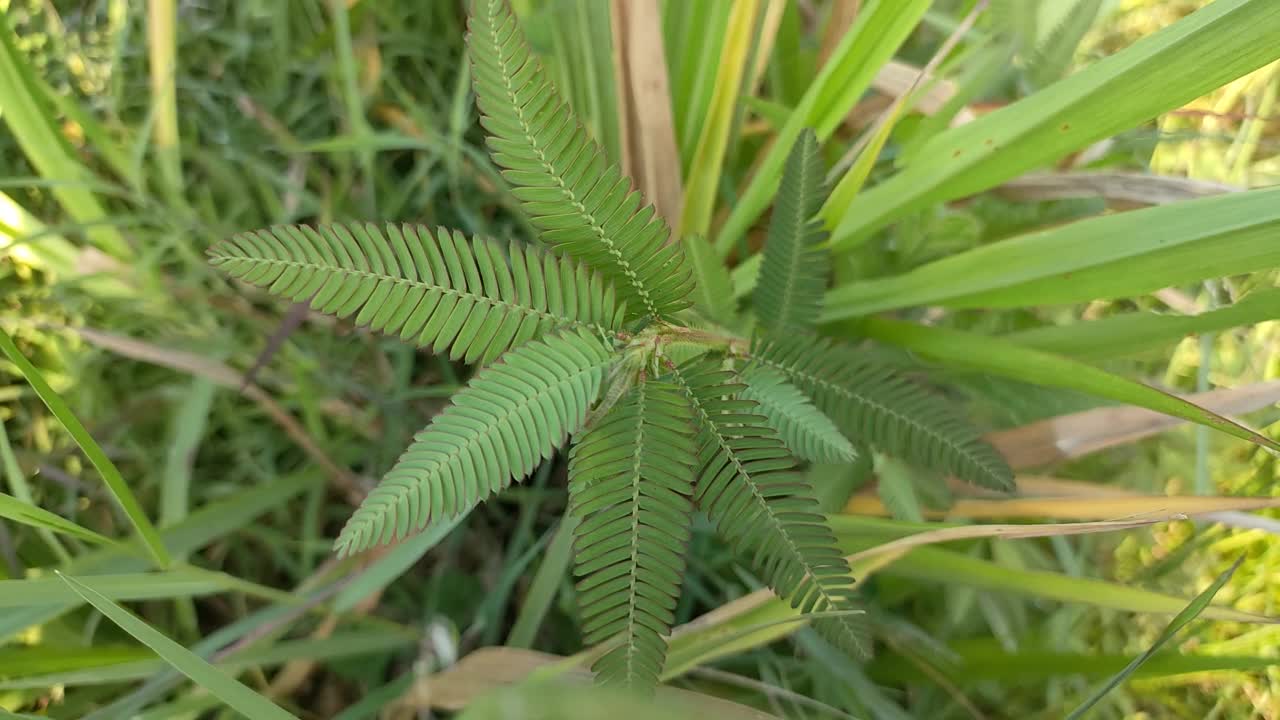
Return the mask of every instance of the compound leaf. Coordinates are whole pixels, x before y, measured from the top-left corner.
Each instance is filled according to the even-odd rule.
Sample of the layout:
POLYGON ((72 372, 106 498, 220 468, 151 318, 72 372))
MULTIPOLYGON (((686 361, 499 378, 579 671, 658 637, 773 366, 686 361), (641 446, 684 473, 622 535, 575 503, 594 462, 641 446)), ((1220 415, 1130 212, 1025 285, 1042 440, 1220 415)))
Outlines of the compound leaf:
POLYGON ((532 247, 480 238, 469 239, 441 228, 434 234, 423 226, 387 224, 385 232, 371 224, 331 224, 314 227, 289 225, 240 234, 216 244, 209 252, 212 263, 232 276, 296 302, 307 302, 316 310, 340 317, 354 317, 354 322, 471 363, 489 362, 508 349, 560 327, 584 329, 602 335, 619 329, 623 314, 611 285, 584 267, 532 247))
POLYGON ((794 463, 785 446, 759 414, 756 402, 739 397, 742 387, 732 370, 725 370, 717 358, 697 360, 672 371, 693 407, 694 420, 699 429, 699 469, 695 495, 698 505, 716 525, 719 532, 739 551, 753 553, 754 564, 771 588, 803 612, 829 614, 814 620, 815 629, 843 650, 854 655, 868 655, 870 646, 858 609, 849 568, 805 478, 793 471, 794 463))
POLYGON ((457 516, 515 480, 527 476, 583 424, 588 409, 597 396, 606 369, 614 359, 613 350, 588 332, 564 331, 525 344, 503 355, 500 361, 479 371, 446 409, 425 428, 347 522, 336 543, 339 555, 347 555, 397 539, 439 520, 457 516))
POLYGON ((822 165, 816 137, 812 130, 805 130, 800 136, 787 159, 766 239, 759 279, 752 299, 761 329, 768 333, 782 333, 797 329, 811 329, 820 316, 829 264, 826 250, 822 246, 826 236, 821 220, 815 217, 826 198, 822 165))
POLYGON ((858 452, 830 419, 813 405, 805 394, 793 385, 781 374, 768 368, 756 366, 747 369, 741 376, 745 386, 740 396, 758 403, 761 414, 795 456, 803 460, 819 463, 843 463, 854 462, 858 452))
POLYGON ((665 382, 642 380, 597 423, 591 426, 572 450, 569 469, 572 513, 581 520, 575 531, 576 574, 583 577, 578 586, 586 644, 594 644, 618 635, 620 641, 592 665, 600 680, 648 692, 657 684, 666 654, 666 635, 670 632, 685 566, 685 551, 689 539, 696 451, 688 403, 678 387, 665 382))
POLYGON ((817 407, 833 419, 850 439, 868 444, 885 453, 924 468, 953 475, 980 486, 1004 490, 1013 489, 1013 472, 995 449, 980 439, 979 432, 944 400, 848 348, 816 336, 796 334, 788 338, 759 342, 753 352, 757 363, 782 373, 811 397, 817 407))
POLYGON ((503 0, 476 0, 472 3, 468 40, 477 97, 494 162, 500 165, 544 241, 565 255, 577 258, 613 280, 632 317, 665 318, 689 306, 694 277, 685 264, 681 243, 669 243, 670 229, 650 204, 641 209, 643 199, 617 165, 609 165, 600 146, 585 132, 544 72, 539 59, 532 53, 514 16, 503 0))

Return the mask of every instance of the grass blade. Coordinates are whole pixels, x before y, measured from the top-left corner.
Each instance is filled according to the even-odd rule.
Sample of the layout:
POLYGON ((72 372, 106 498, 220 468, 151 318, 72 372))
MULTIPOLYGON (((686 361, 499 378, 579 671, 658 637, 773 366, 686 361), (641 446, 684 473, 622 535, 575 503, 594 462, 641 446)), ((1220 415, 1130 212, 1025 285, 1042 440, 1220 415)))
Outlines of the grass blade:
MULTIPOLYGON (((116 541, 81 526, 62 517, 7 494, 0 493, 0 516, 15 522, 46 531, 56 532, 100 545, 115 545, 116 541)), ((55 550, 61 546, 54 545, 55 550)))
POLYGON ((1179 397, 1074 360, 1022 347, 1011 342, 973 333, 937 327, 930 327, 880 318, 869 318, 860 324, 861 331, 871 338, 895 345, 951 366, 966 368, 1045 386, 1062 388, 1142 407, 1209 427, 1259 445, 1273 452, 1280 453, 1279 443, 1179 397))
POLYGON ((1156 349, 1164 349, 1190 335, 1213 332, 1267 321, 1280 316, 1280 288, 1264 288, 1252 292, 1232 305, 1195 315, 1163 314, 1150 312, 1115 315, 1098 320, 1077 322, 1069 325, 1051 326, 1020 331, 1002 337, 1023 346, 1084 360, 1097 361, 1137 355, 1156 349))
MULTIPOLYGON (((967 684, 992 681, 1008 684, 1042 681, 1073 675, 1089 677, 1101 677, 1118 672, 1130 662, 1132 658, 1116 654, 1079 654, 1029 648, 1011 654, 992 639, 953 642, 948 648, 956 654, 958 662, 946 668, 947 676, 955 682, 967 684)), ((1155 654, 1130 677, 1154 678, 1219 671, 1251 672, 1265 670, 1280 663, 1277 659, 1269 657, 1165 653, 1155 654)), ((893 684, 928 683, 929 679, 916 664, 907 661, 900 656, 888 654, 869 663, 867 671, 878 682, 893 684)))
POLYGON ((534 576, 506 643, 507 647, 532 648, 538 630, 558 591, 572 560, 574 531, 578 523, 578 517, 566 512, 534 576))
POLYGON ((252 720, 298 720, 294 716, 239 682, 225 672, 213 666, 168 638, 131 613, 77 579, 58 573, 60 577, 72 591, 136 639, 149 647, 184 675, 234 709, 252 720))
MULTIPOLYGON (((0 467, 15 498, 26 508, 37 508, 28 481, 18 463, 10 442, 4 420, 0 422, 0 467)), ((70 561, 70 555, 63 545, 54 535, 50 527, 37 525, 37 533, 62 564, 70 561)), ((60 520, 64 521, 61 517, 55 516, 60 520)), ((17 518, 9 518, 19 522, 17 518)))
POLYGON ((166 568, 172 561, 159 535, 131 490, 115 466, 62 399, 47 383, 36 368, 22 354, 8 334, 0 329, 0 349, 17 367, 45 404, 72 437, 100 474, 112 495, 123 510, 153 561, 160 568, 166 568))
POLYGON ((673 228, 681 215, 681 163, 676 140, 661 25, 660 10, 658 1, 612 0, 609 14, 612 28, 616 102, 623 170, 631 177, 645 198, 654 204, 660 214, 673 228))
POLYGON ((1112 678, 1069 715, 1067 720, 1075 720, 1082 717, 1106 695, 1121 684, 1153 656, 1185 626, 1206 610, 1215 595, 1220 591, 1244 560, 1245 555, 1241 555, 1232 565, 1217 578, 1213 584, 1197 597, 1169 623, 1149 649, 1129 663, 1123 670, 1112 678))
MULTIPOLYGON (((1135 518, 1137 523, 1156 522, 1184 517, 1224 512, 1253 511, 1280 507, 1280 499, 1270 498, 1218 496, 1147 496, 1135 495, 1096 497, 1021 497, 1004 500, 960 499, 944 512, 926 513, 940 517, 983 518, 1050 518, 1080 520, 1105 520, 1115 518, 1135 518)), ((843 511, 851 515, 890 515, 889 508, 882 502, 866 495, 852 498, 843 511)), ((1019 490, 1027 493, 1026 484, 1019 480, 1019 490)), ((1032 525, 1015 527, 1036 528, 1032 525)))
POLYGON ((863 7, 854 24, 813 81, 777 136, 743 194, 737 201, 714 243, 717 252, 722 258, 733 249, 768 205, 778 188, 787 154, 804 128, 813 128, 820 142, 827 139, 845 118, 871 84, 879 68, 887 62, 923 16, 931 0, 872 0, 863 7))
POLYGON ((900 275, 847 285, 827 294, 827 317, 833 320, 918 305, 934 304, 957 308, 998 308, 1071 303, 1138 295, 1170 286, 1280 265, 1280 245, 1274 242, 1280 223, 1280 188, 1267 188, 1093 218, 997 242, 942 259, 900 275))
POLYGON ((760 9, 760 0, 740 0, 733 4, 729 17, 711 99, 686 181, 683 208, 678 231, 681 235, 704 234, 708 231, 720 183, 722 167, 744 77, 751 54, 751 46, 760 9))

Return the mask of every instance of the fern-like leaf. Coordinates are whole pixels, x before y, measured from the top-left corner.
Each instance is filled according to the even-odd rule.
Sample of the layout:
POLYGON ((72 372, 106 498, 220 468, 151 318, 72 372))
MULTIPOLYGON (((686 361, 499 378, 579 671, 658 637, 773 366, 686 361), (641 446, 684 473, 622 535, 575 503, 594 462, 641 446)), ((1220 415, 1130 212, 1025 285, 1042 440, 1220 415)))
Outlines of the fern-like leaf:
POLYGON ((678 388, 668 383, 642 380, 582 437, 572 449, 569 469, 572 512, 582 520, 575 532, 576 575, 584 576, 578 586, 586 643, 593 644, 618 635, 618 643, 592 665, 600 680, 647 692, 657 684, 666 654, 666 635, 670 632, 685 565, 685 551, 690 534, 692 482, 695 472, 696 450, 688 403, 678 388))
POLYGON ((371 224, 335 224, 316 227, 285 225, 238 235, 214 245, 209 252, 213 263, 231 275, 297 302, 309 302, 313 309, 340 317, 354 316, 355 322, 472 363, 492 360, 504 351, 558 327, 579 328, 603 335, 620 328, 623 315, 612 290, 598 274, 539 249, 478 238, 467 241, 460 233, 440 229, 433 235, 426 227, 386 225, 385 232, 371 224))
POLYGON ((672 375, 688 396, 699 431, 699 469, 695 497, 698 505, 716 525, 721 535, 740 551, 754 553, 754 564, 771 587, 804 613, 823 612, 839 614, 814 620, 815 629, 850 654, 866 656, 870 646, 856 603, 849 566, 836 546, 834 535, 819 511, 812 489, 804 477, 793 471, 794 462, 775 432, 757 412, 757 403, 738 396, 743 388, 732 371, 724 370, 719 359, 700 359, 674 370, 672 375))
POLYGON ((558 332, 506 352, 500 361, 478 372, 445 410, 424 429, 348 521, 335 544, 340 555, 347 555, 402 537, 441 519, 457 516, 516 479, 524 478, 582 426, 587 411, 597 395, 606 369, 616 356, 600 338, 580 330, 558 332))
POLYGON ((809 395, 817 407, 834 420, 851 440, 866 443, 887 454, 937 472, 950 474, 977 485, 1007 491, 1013 489, 1013 474, 1004 458, 947 402, 883 366, 867 361, 852 349, 815 336, 797 334, 787 338, 758 343, 753 352, 756 362, 782 373, 809 395))
POLYGON ((822 244, 826 237, 821 221, 815 217, 826 197, 822 164, 818 152, 818 142, 812 130, 804 130, 788 155, 767 235, 758 282, 753 297, 753 304, 762 330, 770 334, 781 334, 814 327, 821 312, 825 282, 829 269, 827 253, 822 244))
POLYGON ((650 205, 641 209, 642 198, 617 166, 609 166, 602 150, 585 132, 547 78, 539 60, 531 52, 516 19, 503 0, 473 0, 468 39, 478 105, 495 162, 500 165, 544 241, 566 255, 577 258, 611 278, 633 317, 668 317, 691 304, 692 274, 686 266, 680 243, 667 243, 671 231, 650 205))
POLYGON ((747 368, 741 377, 746 386, 740 396, 758 403, 760 413, 777 432, 786 445, 796 457, 812 462, 821 463, 853 462, 858 452, 829 418, 815 407, 806 396, 780 373, 761 366, 747 368))

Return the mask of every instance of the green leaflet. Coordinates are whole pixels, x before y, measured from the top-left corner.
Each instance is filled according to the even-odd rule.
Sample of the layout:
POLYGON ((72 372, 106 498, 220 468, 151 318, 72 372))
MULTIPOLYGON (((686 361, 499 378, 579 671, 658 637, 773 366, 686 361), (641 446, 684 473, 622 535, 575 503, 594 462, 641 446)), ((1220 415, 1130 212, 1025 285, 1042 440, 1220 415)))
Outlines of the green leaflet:
POLYGON ((788 156, 766 239, 759 279, 753 297, 753 305, 762 330, 767 333, 780 334, 814 327, 820 314, 829 266, 827 253, 821 244, 827 239, 820 220, 815 217, 825 200, 824 171, 818 151, 817 138, 811 129, 802 133, 788 156))
POLYGON ((689 306, 693 280, 679 243, 668 243, 670 230, 651 205, 640 210, 643 199, 616 165, 609 166, 602 150, 585 132, 547 78, 538 59, 531 53, 517 22, 503 0, 473 0, 468 43, 475 80, 476 95, 494 161, 501 166, 545 242, 565 254, 581 260, 614 282, 632 317, 665 318, 689 306))
POLYGON ((491 361, 503 351, 560 327, 584 329, 603 335, 620 328, 624 309, 615 302, 613 287, 584 267, 532 247, 480 238, 467 240, 459 233, 438 229, 434 235, 424 226, 388 224, 383 232, 371 224, 333 224, 314 227, 290 225, 244 233, 217 244, 209 252, 213 264, 233 276, 296 302, 309 302, 313 309, 340 317, 354 317, 354 322, 471 363, 491 361))
POLYGON ((710 320, 717 323, 727 323, 732 320, 736 306, 730 273, 726 265, 715 253, 709 242, 702 235, 686 235, 683 240, 687 257, 692 267, 695 280, 693 295, 695 307, 710 320))
POLYGON ((906 461, 937 472, 948 473, 975 484, 1006 491, 1013 488, 1013 474, 1005 461, 992 447, 980 439, 978 432, 945 401, 848 348, 826 339, 798 334, 785 339, 758 342, 752 357, 760 364, 782 373, 810 396, 818 408, 834 419, 848 437, 906 461))
POLYGON ((731 371, 723 370, 719 360, 697 360, 672 372, 692 404, 699 435, 699 469, 696 491, 698 505, 716 525, 719 532, 740 552, 752 552, 755 566, 772 588, 804 613, 835 612, 839 615, 814 620, 815 628, 848 654, 869 655, 870 643, 858 611, 849 567, 835 545, 835 540, 805 478, 793 471, 794 462, 774 432, 756 412, 755 402, 734 397, 740 390, 731 371))
POLYGON ((578 431, 600 388, 605 369, 614 359, 610 349, 599 339, 583 331, 566 331, 525 344, 504 355, 501 361, 480 371, 452 400, 452 404, 423 430, 347 523, 335 544, 340 555, 349 555, 405 536, 438 520, 457 516, 514 480, 523 478, 557 449, 571 433, 578 431))
POLYGON ((817 409, 801 391, 789 382, 784 375, 768 368, 757 366, 743 372, 741 378, 746 387, 739 393, 742 398, 755 401, 767 423, 776 430, 787 447, 796 457, 810 462, 827 463, 853 462, 858 454, 850 442, 827 416, 817 409))
POLYGON ((690 534, 695 452, 688 402, 677 387, 669 383, 642 380, 596 424, 588 428, 570 455, 571 512, 581 520, 575 531, 575 562, 584 631, 584 643, 594 644, 618 635, 617 644, 594 663, 593 669, 602 681, 647 691, 657 684, 666 654, 666 636, 670 632, 685 565, 685 553, 690 534))

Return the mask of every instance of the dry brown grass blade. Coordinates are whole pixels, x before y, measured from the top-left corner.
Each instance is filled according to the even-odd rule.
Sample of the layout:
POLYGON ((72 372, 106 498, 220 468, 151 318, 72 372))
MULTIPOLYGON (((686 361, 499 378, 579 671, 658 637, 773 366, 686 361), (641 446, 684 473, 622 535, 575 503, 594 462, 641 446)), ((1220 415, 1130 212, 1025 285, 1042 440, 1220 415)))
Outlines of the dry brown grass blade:
POLYGON ((319 464, 352 504, 357 505, 363 500, 364 494, 356 477, 333 461, 311 437, 297 420, 258 385, 250 383, 241 387, 242 374, 226 364, 192 353, 164 347, 131 338, 87 328, 73 328, 79 335, 91 344, 122 356, 205 378, 221 386, 237 392, 252 400, 314 461, 319 464))
POLYGON ((675 134, 661 24, 660 0, 611 0, 611 20, 618 113, 622 143, 623 169, 672 228, 678 225, 682 210, 681 164, 675 134))
MULTIPOLYGON (((873 87, 879 92, 893 98, 898 98, 916 88, 925 88, 918 91, 913 101, 913 106, 915 110, 926 115, 931 115, 939 111, 958 92, 955 84, 945 78, 921 77, 923 70, 911 64, 897 60, 891 60, 879 70, 872 83, 873 87)), ((950 124, 954 126, 968 122, 976 116, 968 107, 961 109, 952 120, 950 124)))
MULTIPOLYGON (((1132 519, 1142 523, 1157 522, 1176 516, 1201 516, 1219 512, 1259 510, 1280 507, 1280 498, 1267 498, 1208 496, 1121 496, 1109 494, 1101 497, 1029 497, 1006 499, 958 499, 949 510, 927 512, 926 516, 933 518, 958 517, 975 519, 1016 517, 1079 520, 1100 520, 1132 519)), ((844 509, 846 514, 888 516, 888 511, 879 499, 869 495, 859 495, 851 499, 844 509)))
POLYGON ((1008 198, 1021 201, 1038 201, 1095 197, 1102 197, 1110 204, 1139 206, 1160 205, 1226 193, 1243 191, 1240 187, 1222 183, 1178 177, 1163 176, 1141 173, 1113 172, 1049 172, 1028 174, 1005 183, 999 189, 1000 194, 1008 198))
MULTIPOLYGON (((565 661, 564 657, 530 650, 506 647, 488 647, 474 651, 443 672, 420 680, 406 695, 405 699, 420 708, 430 708, 458 712, 480 696, 526 679, 535 672, 565 661)), ((708 718, 724 718, 728 720, 766 720, 776 717, 741 704, 699 693, 671 687, 658 687, 657 698, 676 700, 705 712, 708 718)), ((556 675, 558 680, 588 684, 593 676, 590 672, 580 669, 571 669, 556 675)))
MULTIPOLYGON (((1182 420, 1137 407, 1106 407, 1051 418, 1020 427, 988 434, 985 439, 999 450, 1015 470, 1044 466, 1060 461, 1079 457, 1108 448, 1134 442, 1183 424, 1182 420)), ((1187 400, 1218 414, 1228 417, 1261 409, 1280 402, 1280 381, 1270 381, 1235 388, 1214 390, 1185 396, 1187 400)))

